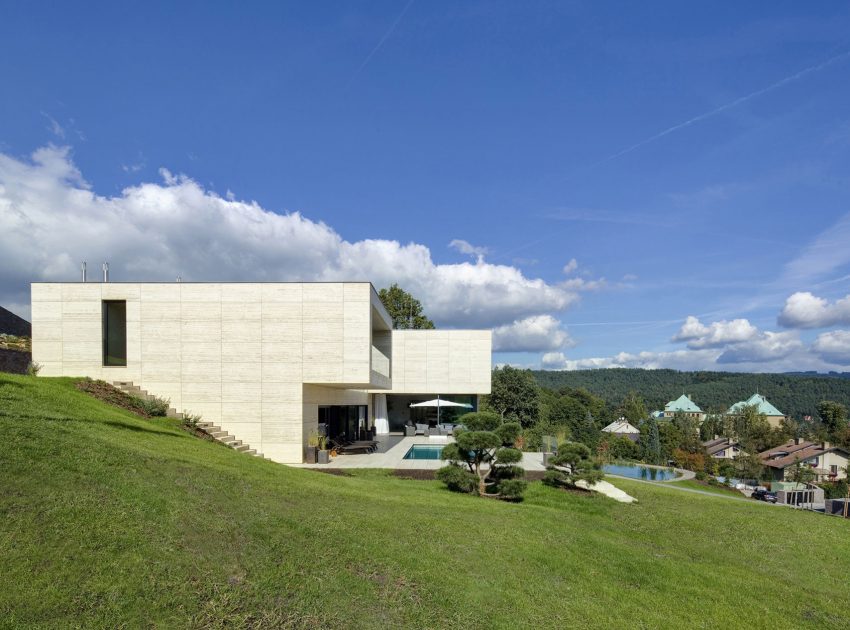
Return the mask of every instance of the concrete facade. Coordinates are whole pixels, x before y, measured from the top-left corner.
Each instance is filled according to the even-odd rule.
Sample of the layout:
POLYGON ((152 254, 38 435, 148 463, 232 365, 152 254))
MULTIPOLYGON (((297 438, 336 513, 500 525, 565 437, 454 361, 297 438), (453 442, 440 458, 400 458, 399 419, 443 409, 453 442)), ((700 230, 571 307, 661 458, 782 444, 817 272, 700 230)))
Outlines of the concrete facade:
POLYGON ((394 330, 392 334, 392 387, 384 393, 395 394, 420 394, 429 393, 452 394, 490 394, 492 338, 490 330, 394 330))
POLYGON ((317 426, 319 405, 368 405, 372 414, 371 392, 400 392, 409 373, 416 392, 483 394, 490 391, 490 331, 391 331, 391 321, 370 282, 340 283, 33 283, 32 288, 33 361, 41 363, 43 376, 85 376, 110 382, 129 381, 156 395, 168 398, 175 409, 201 415, 277 462, 300 463, 306 438, 317 426), (103 300, 126 300, 127 366, 103 366, 103 300))

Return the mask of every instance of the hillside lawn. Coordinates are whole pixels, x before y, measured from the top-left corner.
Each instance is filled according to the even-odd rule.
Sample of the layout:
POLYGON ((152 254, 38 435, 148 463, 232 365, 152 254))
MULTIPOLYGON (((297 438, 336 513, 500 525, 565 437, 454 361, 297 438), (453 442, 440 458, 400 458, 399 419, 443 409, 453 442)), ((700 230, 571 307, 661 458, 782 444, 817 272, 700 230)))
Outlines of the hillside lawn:
POLYGON ((169 419, 146 420, 77 392, 73 379, 0 375, 0 626, 5 627, 463 627, 609 627, 613 628, 846 627, 850 602, 850 521, 761 504, 734 501, 617 479, 612 482, 640 500, 628 506, 596 495, 563 492, 533 482, 523 503, 513 504, 449 493, 438 482, 398 479, 386 471, 363 471, 350 478, 288 467, 244 455, 187 434, 169 419))

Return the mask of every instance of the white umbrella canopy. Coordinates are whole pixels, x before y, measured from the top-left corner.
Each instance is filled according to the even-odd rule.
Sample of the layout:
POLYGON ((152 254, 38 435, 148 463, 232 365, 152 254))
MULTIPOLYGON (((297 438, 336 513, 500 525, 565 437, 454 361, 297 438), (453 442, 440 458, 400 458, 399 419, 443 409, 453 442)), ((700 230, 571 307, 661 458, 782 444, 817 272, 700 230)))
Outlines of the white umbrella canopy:
POLYGON ((459 407, 473 409, 472 405, 464 403, 458 403, 438 398, 418 403, 411 403, 410 407, 437 407, 437 422, 440 423, 440 410, 444 407, 459 407))
POLYGON ((472 408, 472 405, 463 403, 458 403, 437 398, 435 399, 418 403, 411 403, 409 407, 435 407, 439 408, 444 407, 457 407, 472 408))

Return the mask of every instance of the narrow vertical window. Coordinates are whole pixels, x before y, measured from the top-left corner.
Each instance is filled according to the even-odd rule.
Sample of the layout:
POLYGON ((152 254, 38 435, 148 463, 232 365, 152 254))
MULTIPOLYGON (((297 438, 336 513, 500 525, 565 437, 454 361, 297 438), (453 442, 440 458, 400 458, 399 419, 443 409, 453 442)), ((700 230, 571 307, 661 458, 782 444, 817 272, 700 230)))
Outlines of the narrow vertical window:
POLYGON ((103 366, 127 366, 126 319, 126 301, 102 301, 103 350, 103 366))

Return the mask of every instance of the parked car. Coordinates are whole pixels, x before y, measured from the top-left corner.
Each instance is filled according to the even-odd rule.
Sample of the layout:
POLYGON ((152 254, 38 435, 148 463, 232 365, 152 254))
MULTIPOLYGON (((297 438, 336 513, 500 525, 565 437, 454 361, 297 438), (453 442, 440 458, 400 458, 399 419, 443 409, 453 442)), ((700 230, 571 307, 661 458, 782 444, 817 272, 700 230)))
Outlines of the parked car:
POLYGON ((759 489, 752 492, 751 498, 771 503, 777 503, 777 495, 774 493, 763 489, 759 489))

